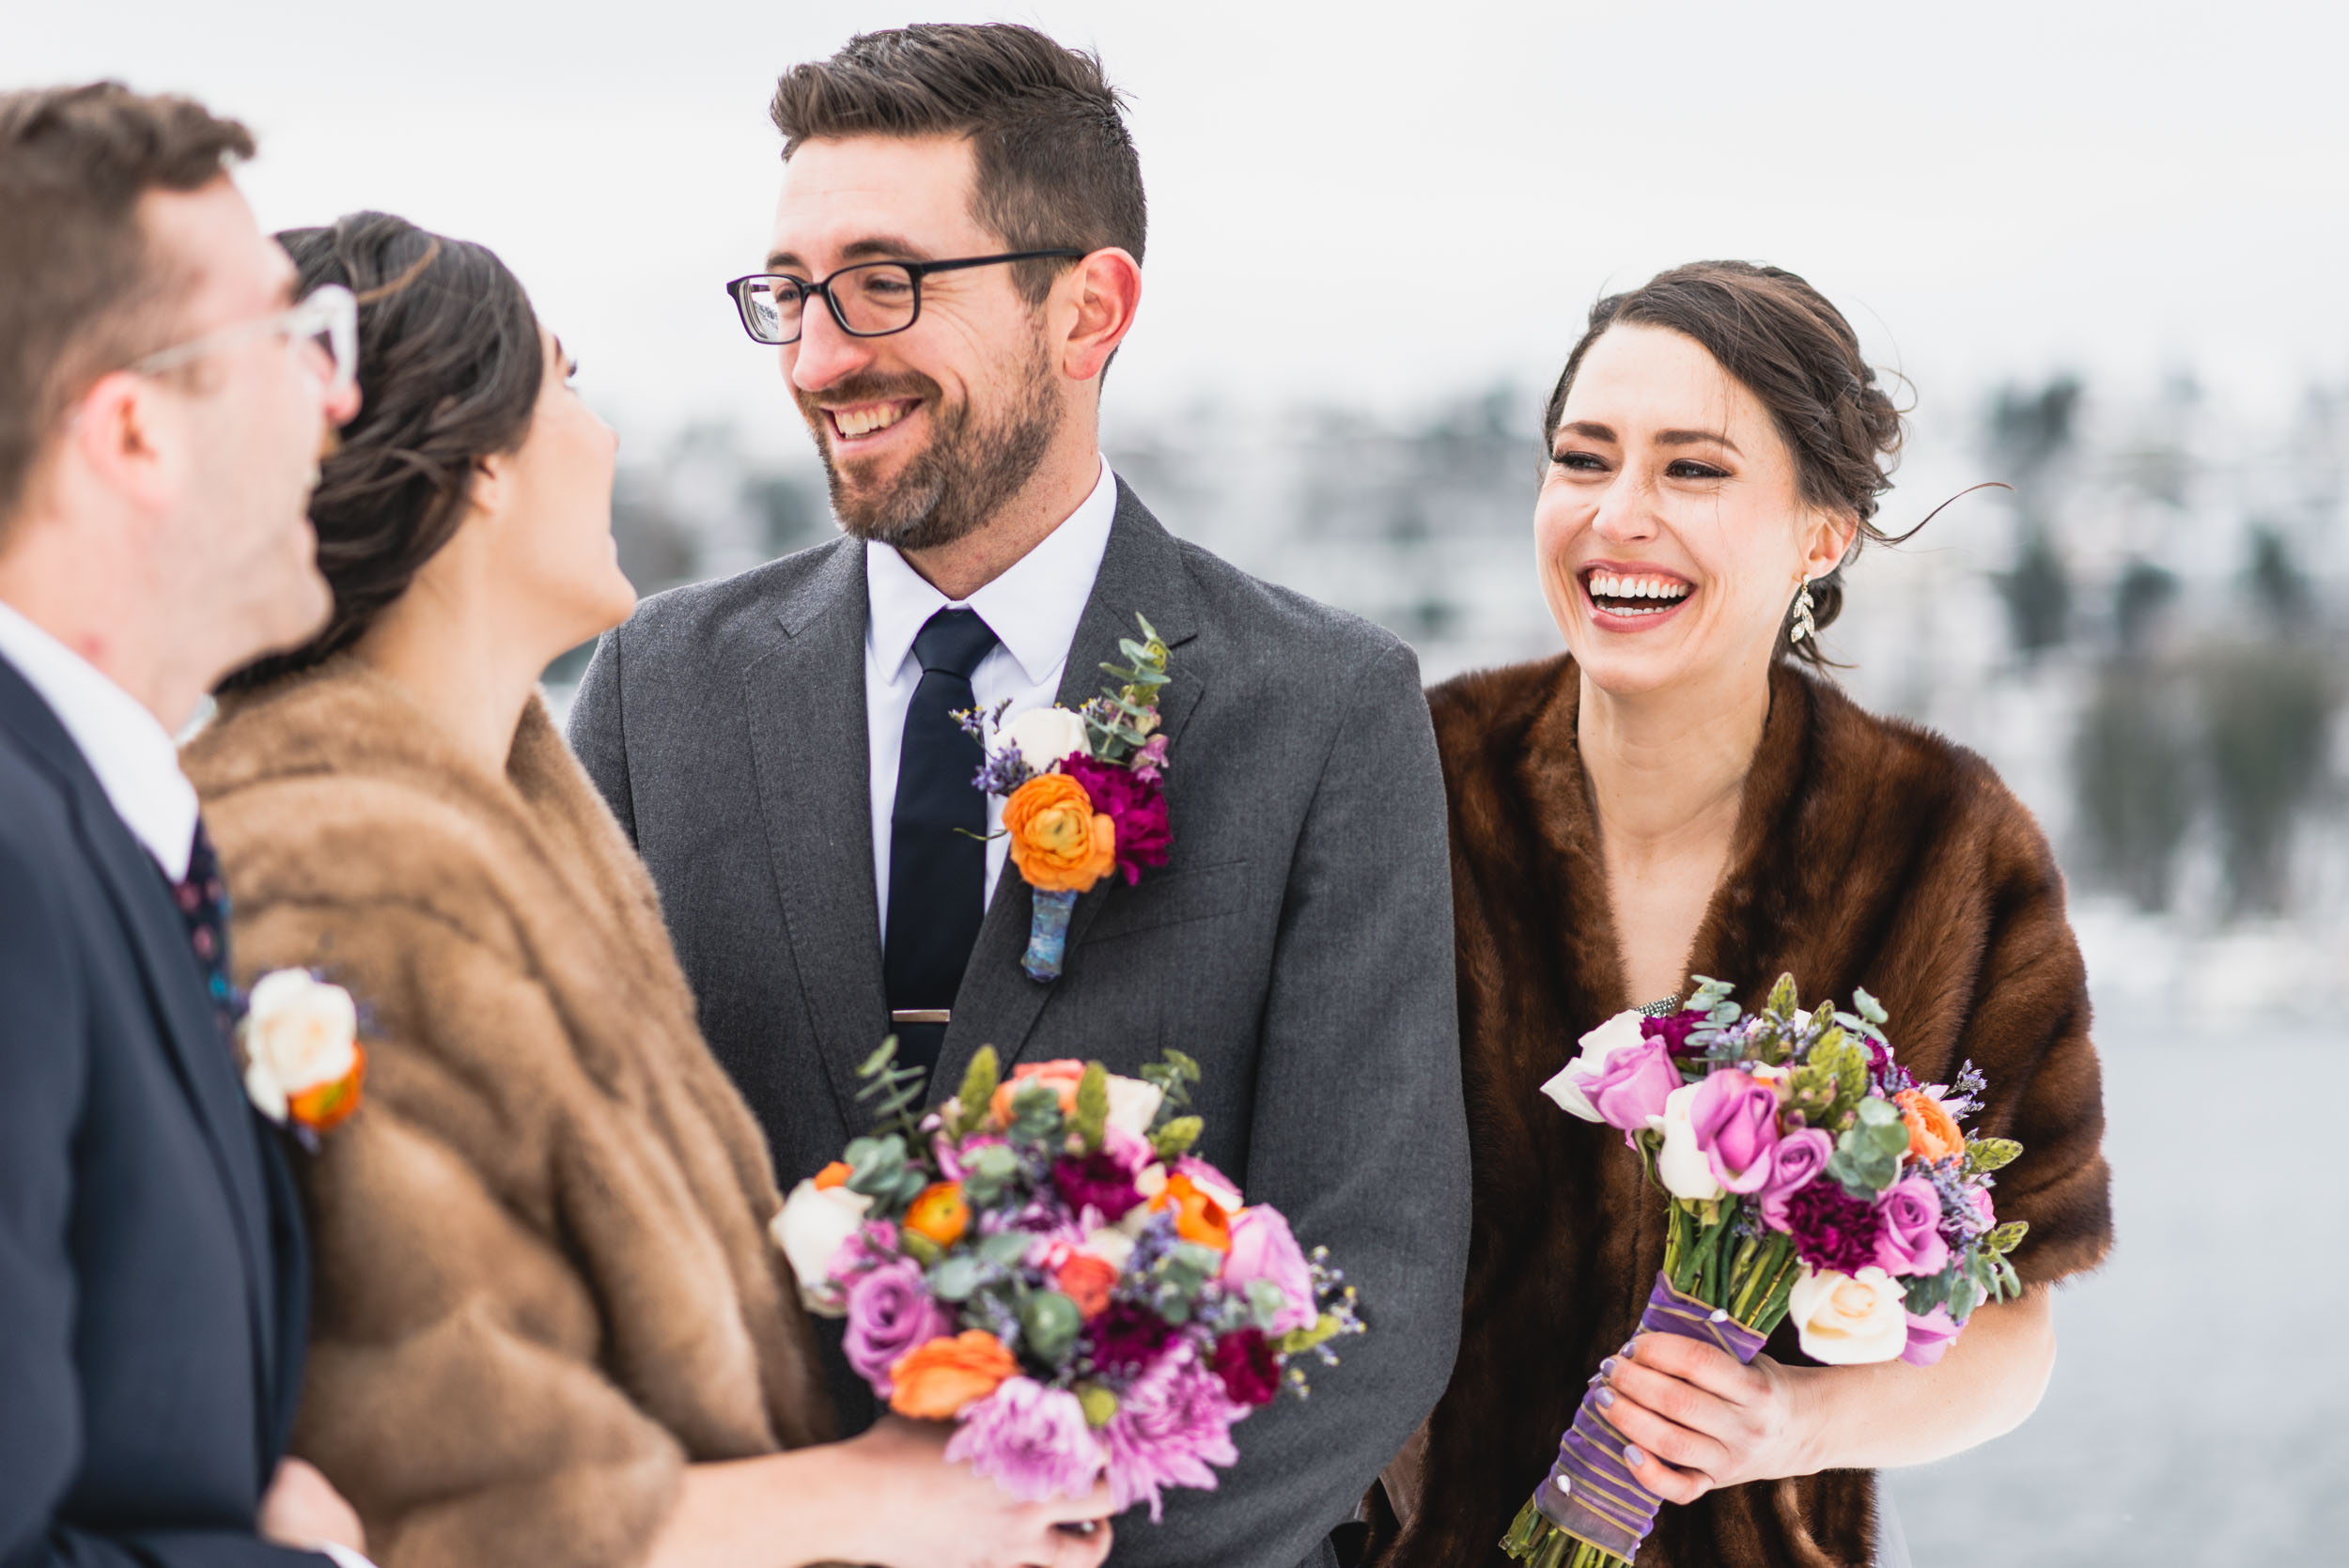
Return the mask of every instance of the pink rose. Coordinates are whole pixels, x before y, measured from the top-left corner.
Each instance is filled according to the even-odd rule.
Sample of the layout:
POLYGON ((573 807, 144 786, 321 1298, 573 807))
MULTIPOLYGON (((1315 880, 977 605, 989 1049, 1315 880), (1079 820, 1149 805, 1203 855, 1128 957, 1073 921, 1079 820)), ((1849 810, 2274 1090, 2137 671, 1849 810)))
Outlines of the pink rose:
POLYGON ((1595 1075, 1582 1082, 1583 1093, 1606 1124, 1631 1133, 1647 1128, 1651 1117, 1661 1117, 1667 1096, 1682 1085, 1681 1074, 1672 1056, 1668 1039, 1647 1034, 1637 1045, 1617 1050, 1608 1057, 1595 1075))
POLYGON ((1696 1148, 1707 1157, 1715 1179, 1729 1193, 1752 1193, 1764 1187, 1773 1172, 1772 1157, 1779 1141, 1777 1095, 1769 1084, 1740 1069, 1722 1066, 1702 1082, 1690 1103, 1689 1119, 1696 1148))
POLYGON ((898 1359, 919 1346, 955 1332, 954 1321, 929 1295, 921 1266, 909 1259, 901 1259, 865 1272, 848 1291, 845 1355, 853 1369, 883 1398, 894 1391, 890 1370, 898 1359))
POLYGON ((1273 1319, 1268 1331, 1275 1336, 1312 1326, 1317 1319, 1311 1269, 1284 1218, 1269 1205, 1258 1204, 1243 1209, 1229 1221, 1230 1247, 1220 1276, 1226 1286, 1242 1293, 1252 1280, 1265 1279, 1279 1286, 1291 1304, 1273 1319))
POLYGON ((1894 1183, 1879 1199, 1879 1229, 1874 1262, 1893 1276, 1928 1276, 1939 1273, 1949 1263, 1949 1248, 1939 1230, 1942 1215, 1939 1195, 1924 1176, 1910 1176, 1894 1183))
POLYGON ((1906 1346, 1899 1358, 1913 1365, 1932 1366, 1939 1360, 1964 1327, 1952 1321, 1945 1305, 1937 1305, 1930 1312, 1921 1315, 1912 1312, 1906 1313, 1907 1332, 1906 1346))
POLYGON ((1834 1141, 1823 1128, 1805 1127, 1784 1134, 1773 1149, 1770 1176, 1759 1190, 1761 1216, 1766 1225, 1782 1232, 1791 1230, 1787 1205, 1796 1193, 1819 1178, 1833 1152, 1834 1141))

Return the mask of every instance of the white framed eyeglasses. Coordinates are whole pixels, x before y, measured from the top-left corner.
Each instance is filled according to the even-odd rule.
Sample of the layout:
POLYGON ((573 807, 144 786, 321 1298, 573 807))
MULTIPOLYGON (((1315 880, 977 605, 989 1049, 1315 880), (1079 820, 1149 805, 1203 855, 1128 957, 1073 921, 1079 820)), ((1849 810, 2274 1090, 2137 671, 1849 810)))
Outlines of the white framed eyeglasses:
POLYGON ((150 375, 167 371, 221 350, 252 335, 283 334, 291 349, 312 345, 325 355, 331 367, 329 391, 346 392, 355 380, 358 365, 357 303, 352 291, 343 286, 329 284, 319 287, 298 303, 280 313, 226 327, 143 357, 126 368, 136 374, 150 375))

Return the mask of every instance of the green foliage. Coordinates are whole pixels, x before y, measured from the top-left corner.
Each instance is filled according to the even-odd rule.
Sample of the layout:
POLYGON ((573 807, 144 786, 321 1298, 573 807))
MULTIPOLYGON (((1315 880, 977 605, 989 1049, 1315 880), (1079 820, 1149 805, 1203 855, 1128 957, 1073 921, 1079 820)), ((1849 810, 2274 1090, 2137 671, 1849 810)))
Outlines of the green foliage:
POLYGON ((929 1290, 942 1300, 958 1303, 965 1301, 979 1289, 984 1278, 983 1260, 977 1255, 966 1251, 946 1254, 928 1273, 929 1290))
POLYGON ((901 1227, 898 1237, 901 1250, 926 1269, 936 1266, 945 1256, 944 1250, 935 1242, 920 1233, 901 1227))
POLYGON ((1322 1313, 1312 1326, 1289 1331, 1273 1342, 1273 1347, 1283 1355, 1296 1355, 1312 1349, 1332 1339, 1340 1332, 1342 1326, 1333 1314, 1322 1313))
POLYGON ((2014 1251, 2025 1237, 2030 1228, 2028 1221, 2015 1220, 2000 1224, 1983 1238, 1982 1245, 1986 1251, 2001 1257, 2014 1251))
POLYGON ((1010 1104, 1010 1116, 1006 1135, 1015 1142, 1029 1144, 1057 1144, 1066 1135, 1066 1126, 1056 1089, 1032 1079, 1016 1087, 1010 1104))
POLYGON ((992 1098, 1000 1083, 1000 1066, 997 1052, 990 1044, 978 1048, 966 1071, 957 1097, 963 1123, 973 1126, 988 1114, 992 1098))
POLYGON ((846 1184, 849 1190, 872 1198, 878 1217, 893 1219, 901 1214, 928 1183, 928 1176, 909 1159, 907 1141, 900 1134, 893 1133, 852 1140, 844 1153, 844 1160, 851 1169, 846 1184))
POLYGON ((858 1101, 875 1100, 875 1127, 896 1126, 910 1139, 915 1137, 921 1095, 927 1074, 921 1068, 896 1066, 895 1057, 899 1042, 894 1033, 888 1035, 858 1069, 858 1077, 865 1081, 857 1094, 858 1101))
POLYGON ((1202 1071, 1196 1060, 1182 1051, 1168 1048, 1160 1062, 1144 1065, 1140 1070, 1140 1078, 1160 1089, 1163 1098, 1155 1123, 1161 1126, 1178 1115, 1190 1104, 1190 1085, 1201 1081, 1202 1071))
POLYGON ((2023 1152, 2023 1145, 2008 1139, 1971 1139, 1966 1145, 1965 1165, 1968 1172, 1988 1172, 1997 1171, 2008 1165, 2023 1152))
POLYGON ((1164 1122, 1150 1133, 1150 1141, 1159 1157, 1165 1162, 1179 1158, 1190 1149, 1204 1131, 1204 1119, 1196 1115, 1185 1115, 1164 1122))
POLYGON ((1152 1306, 1167 1322, 1179 1325, 1190 1321, 1202 1288, 1220 1271, 1223 1254, 1191 1243, 1177 1241, 1151 1270, 1152 1306))
POLYGON ((1075 1096, 1075 1115, 1071 1126, 1086 1155, 1097 1151, 1102 1143, 1110 1108, 1106 1070, 1099 1062, 1090 1062, 1085 1067, 1075 1096))
POLYGON ((1262 1330, 1268 1330, 1288 1306, 1287 1294, 1273 1281, 1262 1278, 1249 1281, 1246 1294, 1254 1326, 1262 1330))
POLYGON ((1057 1366, 1066 1358, 1077 1341, 1082 1318, 1072 1299, 1055 1289, 1029 1293, 1019 1306, 1018 1315, 1029 1350, 1047 1363, 1057 1366))
POLYGON ((1127 664, 1103 663, 1101 669, 1120 683, 1083 709, 1089 734, 1098 737, 1094 746, 1095 753, 1104 761, 1120 762, 1143 746, 1159 725, 1158 707, 1159 690, 1168 683, 1168 647, 1143 616, 1135 616, 1145 640, 1121 639, 1119 646, 1127 664))
POLYGON ((1869 1024, 1880 1029, 1888 1020, 1889 1017, 1875 998, 1863 988, 1856 986, 1854 990, 1854 1009, 1869 1024))
POLYGON ((1842 1133, 1825 1172, 1841 1183, 1851 1196, 1869 1201, 1887 1188, 1898 1177, 1901 1157, 1908 1147, 1908 1132, 1896 1106, 1880 1099, 1860 1100, 1853 1124, 1842 1133))
MULTIPOLYGON (((996 1203, 1019 1172, 1018 1156, 1004 1144, 989 1144, 965 1156, 963 1188, 966 1202, 976 1207, 989 1206, 996 1203)), ((989 1240, 1023 1240, 1017 1235, 989 1238, 989 1240)))
POLYGON ((1114 1392, 1100 1384, 1088 1381, 1076 1384, 1074 1390, 1089 1426, 1096 1430, 1105 1427, 1114 1417, 1120 1405, 1114 1392))
MULTIPOLYGON (((1020 1264, 1034 1238, 1025 1232, 1010 1231, 982 1237, 975 1244, 978 1254, 996 1266, 1008 1269, 1020 1264)), ((967 1195, 969 1184, 966 1178, 965 1187, 967 1195)))

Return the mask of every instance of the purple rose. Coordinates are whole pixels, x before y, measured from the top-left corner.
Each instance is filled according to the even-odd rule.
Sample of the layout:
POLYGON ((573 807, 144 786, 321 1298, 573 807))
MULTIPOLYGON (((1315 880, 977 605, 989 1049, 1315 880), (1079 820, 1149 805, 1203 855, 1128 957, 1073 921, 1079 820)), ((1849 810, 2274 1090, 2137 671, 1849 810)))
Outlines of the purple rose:
POLYGON ((1895 1182, 1879 1199, 1880 1225, 1873 1260, 1892 1276, 1929 1276, 1941 1272, 1949 1261, 1949 1248, 1940 1232, 1942 1213, 1939 1196, 1929 1180, 1919 1174, 1895 1182))
POLYGON ((1165 865, 1172 843, 1167 806, 1161 788, 1155 779, 1144 780, 1132 768, 1079 755, 1065 760, 1062 770, 1084 787, 1094 812, 1109 815, 1115 825, 1115 856, 1117 866, 1130 885, 1138 881, 1143 868, 1165 865))
POLYGON ((1291 1304, 1273 1319, 1269 1331, 1277 1335, 1312 1326, 1317 1319, 1311 1269, 1284 1218, 1275 1209, 1260 1203, 1241 1210, 1229 1223, 1229 1249, 1220 1276, 1225 1285, 1242 1293, 1252 1280, 1268 1280, 1282 1289, 1291 1304))
POLYGON ((1651 1117, 1662 1116, 1666 1098, 1683 1083, 1668 1040, 1649 1033, 1636 1045, 1616 1050, 1607 1058, 1597 1073, 1581 1085, 1586 1097, 1606 1124, 1631 1133, 1647 1128, 1651 1117))
POLYGON ((994 1393, 965 1409, 944 1453, 948 1463, 968 1463, 975 1475, 993 1480, 1014 1498, 1038 1503, 1054 1498, 1083 1498, 1100 1476, 1105 1458, 1104 1446, 1089 1426, 1078 1398, 1067 1390, 1049 1388, 1022 1375, 1002 1383, 994 1393))
POLYGON ((863 1274, 848 1292, 844 1351, 853 1369, 884 1399, 894 1389, 889 1371, 900 1358, 929 1341, 955 1333, 955 1323, 929 1295, 921 1267, 911 1260, 902 1258, 863 1274))
POLYGON ((1696 1148, 1706 1156, 1716 1181, 1729 1193, 1752 1193, 1763 1188, 1773 1172, 1772 1155, 1779 1141, 1777 1095, 1769 1084, 1736 1067, 1719 1068, 1699 1085, 1690 1104, 1689 1120, 1696 1148))
POLYGON ((1929 1366, 1937 1364, 1964 1327, 1952 1321, 1945 1305, 1937 1305, 1930 1312, 1921 1315, 1912 1312, 1906 1313, 1907 1330, 1906 1346, 1900 1358, 1913 1365, 1929 1366))
POLYGON ((1787 1203, 1796 1192, 1820 1176, 1835 1147, 1828 1132, 1816 1127, 1803 1127, 1783 1135, 1773 1151, 1770 1177, 1759 1190, 1761 1216, 1766 1225, 1780 1231, 1790 1231, 1787 1203))

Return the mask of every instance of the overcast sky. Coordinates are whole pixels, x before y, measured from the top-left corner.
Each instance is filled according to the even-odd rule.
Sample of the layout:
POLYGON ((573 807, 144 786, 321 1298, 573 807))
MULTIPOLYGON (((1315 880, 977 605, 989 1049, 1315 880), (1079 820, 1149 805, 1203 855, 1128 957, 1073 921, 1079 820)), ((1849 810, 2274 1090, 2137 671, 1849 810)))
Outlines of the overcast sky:
POLYGON ((1144 306, 1110 395, 1142 411, 1212 392, 1245 406, 1303 396, 1397 406, 1508 376, 1546 380, 1595 294, 1700 255, 1764 258, 1802 272, 1853 315, 1876 355, 1917 380, 1924 415, 1949 417, 1990 379, 2073 365, 2124 381, 2191 363, 2221 392, 2279 405, 2311 377, 2349 378, 2349 8, 2313 3, 1858 5, 1484 3, 1050 3, 1017 7, 579 0, 568 5, 412 0, 324 8, 310 0, 0 0, 0 85, 117 75, 142 88, 189 90, 256 127, 263 151, 243 180, 269 227, 378 206, 497 248, 583 363, 583 385, 631 432, 730 413, 766 439, 797 441, 771 358, 743 339, 719 286, 759 261, 780 166, 764 106, 779 69, 832 51, 855 31, 916 20, 1024 20, 1100 53, 1130 99, 1152 208, 1144 306))

